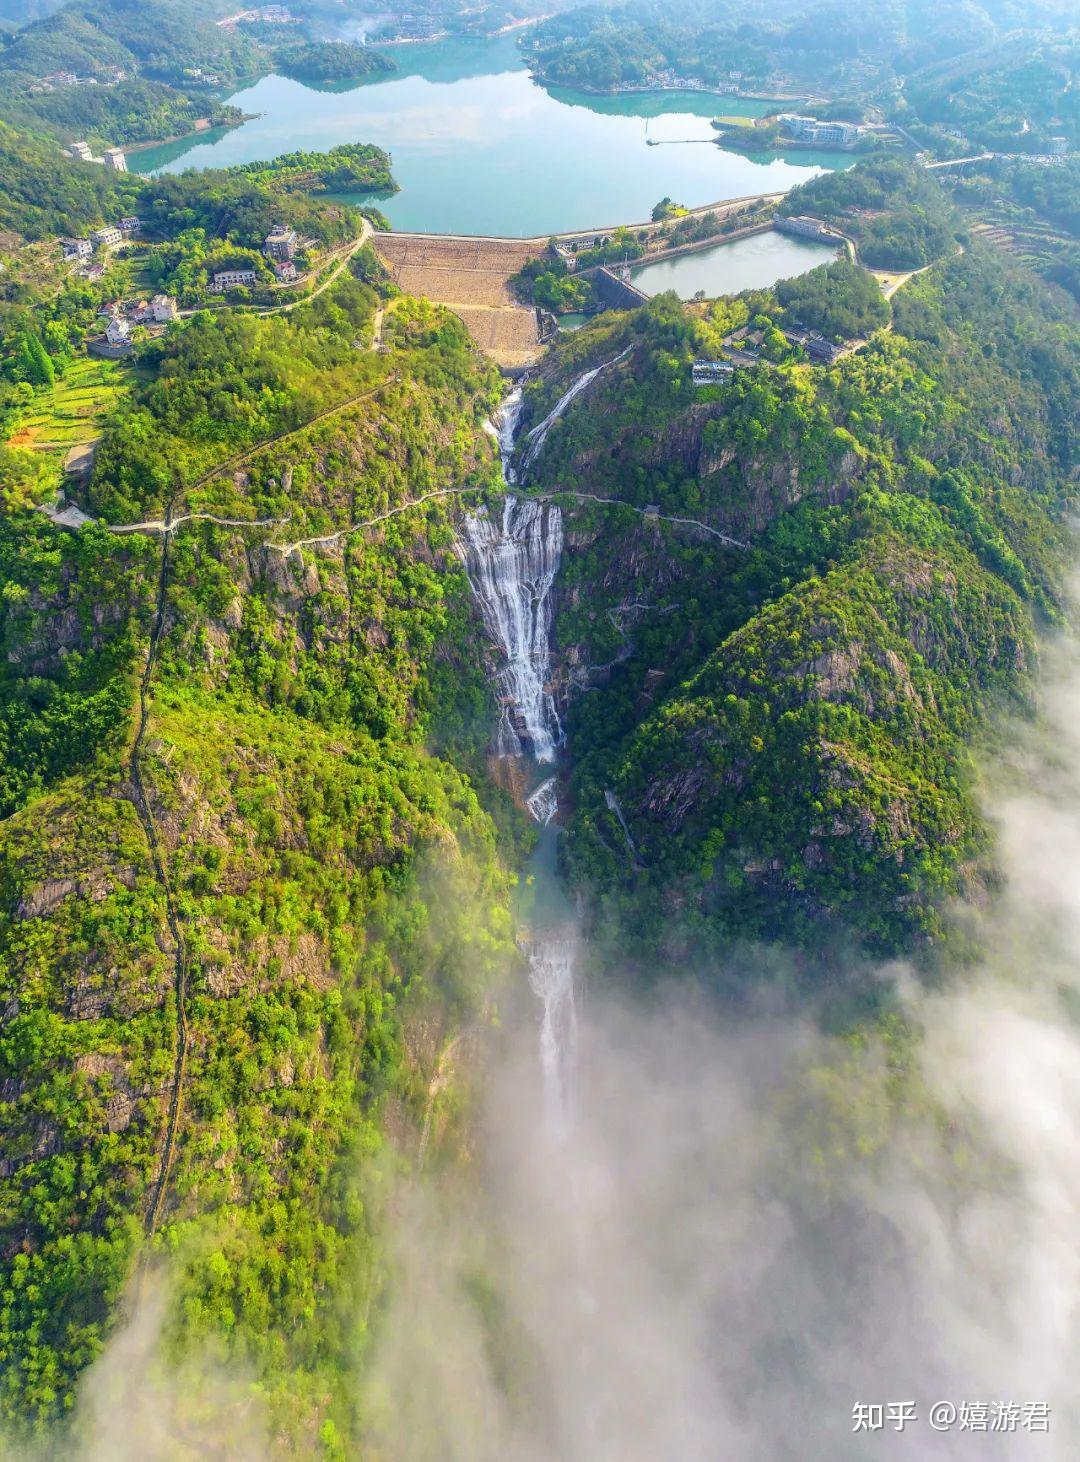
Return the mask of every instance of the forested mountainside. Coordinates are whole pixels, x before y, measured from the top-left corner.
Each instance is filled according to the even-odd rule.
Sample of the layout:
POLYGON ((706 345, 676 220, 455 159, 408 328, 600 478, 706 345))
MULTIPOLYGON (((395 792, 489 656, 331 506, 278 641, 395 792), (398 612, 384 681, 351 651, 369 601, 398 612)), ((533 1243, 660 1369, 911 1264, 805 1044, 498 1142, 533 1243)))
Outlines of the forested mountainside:
POLYGON ((684 311, 671 296, 579 332, 556 354, 548 380, 534 384, 533 419, 584 368, 612 361, 552 427, 525 477, 547 492, 573 488, 635 505, 637 513, 578 501, 568 503, 568 552, 556 625, 575 753, 568 867, 574 883, 594 890, 597 931, 621 942, 632 929, 642 956, 700 954, 733 937, 776 939, 819 950, 836 937, 882 954, 933 946, 943 934, 943 906, 953 895, 981 899, 993 862, 973 799, 972 744, 1030 682, 1036 632, 1055 621, 1077 442, 1077 322, 1072 305, 986 250, 969 245, 908 282, 893 298, 891 327, 828 367, 777 355, 704 390, 691 384, 691 360, 720 353, 720 338, 748 320, 766 333, 783 308, 769 291, 684 311), (744 544, 737 549, 664 517, 697 519, 744 544))
POLYGON ((225 1352, 264 1393, 274 1436, 286 1451, 332 1456, 364 1427, 355 1384, 384 1280, 387 1133, 414 1155, 424 1127, 430 1162, 454 1142, 458 1090, 439 1062, 450 1039, 484 1028, 498 974, 512 965, 506 848, 497 849, 492 812, 508 829, 514 819, 483 777, 483 749, 493 714, 465 579, 452 549, 451 497, 437 497, 366 529, 351 527, 427 495, 498 477, 483 421, 499 391, 457 320, 418 302, 398 301, 383 335, 388 352, 370 350, 375 293, 351 280, 284 318, 197 319, 159 344, 145 383, 109 427, 84 505, 115 523, 182 510, 240 522, 189 521, 171 536, 117 536, 94 524, 69 534, 14 502, 2 520, 3 784, 0 1209, 2 1417, 17 1436, 63 1417, 79 1373, 97 1355, 144 1236, 175 1261, 166 1335, 173 1356, 225 1352), (303 429, 198 485, 209 467, 294 427, 303 429), (342 531, 314 552, 288 545, 342 531))
POLYGON ((353 83, 367 76, 394 70, 390 57, 354 43, 329 43, 314 38, 307 15, 276 24, 262 24, 258 8, 236 10, 217 0, 69 0, 64 5, 31 7, 15 18, 23 24, 9 36, 0 35, 0 118, 43 135, 68 140, 83 138, 108 145, 150 141, 190 132, 199 118, 225 124, 241 120, 239 109, 222 104, 220 95, 242 80, 274 69, 313 85, 353 83))
POLYGON ((1032 154, 1046 150, 1050 136, 1065 135, 1075 142, 1078 119, 1075 97, 1077 43, 1072 6, 1056 3, 1017 6, 917 0, 870 6, 851 0, 793 0, 763 5, 706 0, 675 6, 660 0, 627 0, 612 7, 587 5, 547 19, 524 34, 520 42, 530 64, 545 81, 606 91, 691 82, 728 91, 755 91, 762 96, 783 97, 794 87, 815 98, 814 110, 850 118, 882 114, 915 129, 923 145, 941 143, 945 126, 976 144, 1032 154))
MULTIPOLYGON (((136 340, 86 478, 64 488, 80 511, 62 528, 40 509, 60 478, 56 458, 15 443, 0 450, 0 1436, 10 1444, 71 1456, 83 1378, 146 1295, 160 1293, 164 1368, 188 1405, 175 1425, 195 1450, 340 1459, 365 1454, 386 1407, 370 1362, 390 1298, 400 1172, 475 1173, 469 1088, 508 973, 522 968, 510 898, 531 835, 486 763, 496 706, 489 645, 455 547, 464 508, 505 495, 489 421, 506 387, 454 317, 389 285, 352 209, 290 192, 290 218, 337 251, 318 296, 257 313, 241 295, 136 340), (221 1401, 194 1381, 225 1374, 237 1388, 221 1401)), ((566 542, 555 582, 555 686, 568 725, 566 878, 586 910, 591 960, 623 977, 682 967, 749 941, 783 941, 810 981, 826 977, 836 950, 931 957, 946 941, 950 897, 984 898, 994 876, 993 845, 973 800, 973 751, 1000 711, 1026 704, 1039 634, 1059 622, 1077 434, 1077 321, 1073 303, 970 239, 931 178, 889 160, 810 184, 790 205, 837 220, 878 267, 914 271, 887 301, 872 274, 841 261, 771 290, 689 307, 666 295, 630 314, 608 314, 556 345, 526 390, 516 491, 558 496, 566 542), (802 323, 843 345, 827 366, 783 332, 802 323), (693 361, 740 360, 718 384, 694 385, 693 361), (538 429, 555 401, 600 366, 569 406, 538 429)), ((256 248, 290 190, 339 165, 386 171, 386 155, 363 147, 148 183, 66 161, 45 144, 0 128, 3 216, 41 276, 16 275, 14 247, 0 294, 5 423, 12 432, 74 366, 97 309, 125 289, 112 259, 101 282, 63 271, 56 243, 26 242, 137 208, 154 230, 145 266, 181 295, 218 250, 256 248)), ((484 1272, 470 1277, 469 1316, 508 1395, 519 1380, 507 1348, 519 1340, 484 1272)), ((908 1027, 870 1021, 853 1038, 882 1044, 891 1121, 911 1084, 908 1027)), ((806 1125, 844 1123, 865 1153, 861 1083, 806 1125)), ((736 985, 743 966, 715 961, 706 978, 736 985)))

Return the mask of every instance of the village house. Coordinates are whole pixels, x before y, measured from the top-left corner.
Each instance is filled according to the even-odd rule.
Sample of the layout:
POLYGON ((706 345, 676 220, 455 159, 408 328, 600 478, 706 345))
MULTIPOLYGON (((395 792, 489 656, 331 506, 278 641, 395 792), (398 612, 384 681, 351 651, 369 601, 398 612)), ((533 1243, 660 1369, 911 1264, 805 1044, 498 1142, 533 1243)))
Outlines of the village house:
POLYGON ((156 323, 167 323, 174 320, 179 316, 176 299, 162 293, 155 295, 150 303, 150 308, 153 319, 156 323))
POLYGON ((252 269, 230 269, 232 270, 217 271, 214 275, 213 281, 208 287, 211 292, 222 292, 232 287, 241 286, 253 286, 256 280, 256 272, 252 269))
POLYGON ((141 230, 141 219, 137 216, 123 216, 119 222, 119 228, 124 233, 132 233, 141 230))
POLYGON ((118 172, 127 172, 125 155, 122 149, 115 147, 106 148, 103 155, 104 166, 118 172))
POLYGON ((281 283, 287 283, 295 281, 297 277, 297 271, 295 263, 289 260, 274 263, 274 270, 277 280, 281 283))
POLYGON ((692 362, 692 383, 696 386, 704 386, 721 383, 733 374, 735 368, 732 362, 720 360, 699 359, 692 362))
POLYGON ((122 234, 119 228, 112 226, 105 226, 92 232, 91 238, 97 248, 102 249, 114 246, 122 242, 122 234))
POLYGON ((79 140, 71 143, 69 147, 69 152, 72 157, 79 160, 90 161, 94 161, 92 150, 87 142, 79 140))
POLYGON ((90 240, 81 238, 64 238, 60 240, 64 258, 68 260, 90 257, 93 247, 90 240))
POLYGON ((264 252, 267 257, 273 260, 280 261, 293 260, 297 247, 297 235, 294 229, 285 225, 278 224, 273 226, 264 243, 264 252))
POLYGON ((116 317, 110 321, 105 333, 106 339, 109 345, 114 346, 129 345, 131 341, 131 324, 126 318, 116 317))

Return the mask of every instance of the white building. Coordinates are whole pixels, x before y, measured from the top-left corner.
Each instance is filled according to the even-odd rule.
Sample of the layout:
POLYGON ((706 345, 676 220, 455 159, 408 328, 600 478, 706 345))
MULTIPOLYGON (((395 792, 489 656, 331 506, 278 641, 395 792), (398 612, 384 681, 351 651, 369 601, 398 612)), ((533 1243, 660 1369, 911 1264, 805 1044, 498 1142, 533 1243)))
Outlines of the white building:
POLYGON ((60 240, 65 260, 85 258, 91 255, 93 247, 89 239, 75 238, 65 238, 60 240))
POLYGON ((216 272, 212 284, 208 287, 215 292, 221 292, 229 288, 237 286, 249 286, 254 285, 256 278, 256 272, 251 269, 234 269, 216 272))
POLYGON ((274 263, 274 270, 277 280, 282 283, 287 283, 295 281, 297 277, 297 271, 295 263, 291 260, 286 260, 274 263))
POLYGON ((116 317, 111 320, 106 330, 106 339, 111 346, 127 345, 131 343, 131 324, 126 318, 116 317))
POLYGON ((120 219, 119 226, 123 233, 137 232, 141 227, 141 219, 137 216, 125 216, 120 219))
POLYGON ((281 261, 293 259, 297 248, 297 235, 295 230, 287 225, 278 224, 273 226, 264 243, 264 252, 269 258, 281 261))
POLYGON ((104 151, 103 158, 105 166, 115 171, 122 172, 127 172, 125 153, 120 148, 112 147, 104 151))
POLYGON ((158 323, 166 323, 176 319, 178 314, 177 303, 175 299, 164 294, 158 294, 153 297, 150 305, 153 320, 158 323))
POLYGON ((806 215, 775 218, 774 227, 779 231, 825 242, 842 243, 842 237, 820 220, 806 215))
POLYGON ((98 248, 105 248, 114 246, 122 242, 123 236, 119 228, 112 226, 106 226, 93 231, 91 236, 94 243, 98 248))
POLYGON ((87 142, 81 140, 70 143, 69 152, 72 157, 80 160, 89 161, 93 161, 93 155, 92 150, 87 142))
POLYGON ((857 124, 834 121, 823 121, 814 117, 795 114, 780 114, 777 119, 780 128, 793 140, 815 145, 847 147, 854 145, 865 130, 857 124))

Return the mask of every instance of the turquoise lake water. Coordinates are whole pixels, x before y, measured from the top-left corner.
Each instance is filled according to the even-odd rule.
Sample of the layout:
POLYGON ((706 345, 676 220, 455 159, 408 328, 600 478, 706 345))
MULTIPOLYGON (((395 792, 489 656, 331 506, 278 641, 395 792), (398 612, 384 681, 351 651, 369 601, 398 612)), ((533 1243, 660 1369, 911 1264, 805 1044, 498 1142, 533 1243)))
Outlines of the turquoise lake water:
POLYGON ((697 93, 648 93, 634 96, 592 97, 535 84, 524 67, 512 37, 392 48, 399 70, 391 76, 347 89, 318 90, 276 75, 266 76, 227 99, 257 119, 238 126, 129 155, 129 166, 143 173, 221 166, 270 158, 295 149, 324 150, 343 142, 368 141, 387 148, 401 192, 380 204, 396 229, 521 236, 647 220, 654 204, 665 195, 691 207, 731 197, 787 188, 825 169, 850 166, 850 155, 803 151, 755 159, 715 147, 710 120, 716 114, 760 115, 774 108, 769 102, 697 93))
POLYGON ((692 299, 700 290, 709 298, 753 288, 766 288, 781 279, 795 277, 837 257, 837 250, 827 245, 771 231, 632 269, 630 276, 632 282, 648 296, 672 289, 684 300, 692 299))

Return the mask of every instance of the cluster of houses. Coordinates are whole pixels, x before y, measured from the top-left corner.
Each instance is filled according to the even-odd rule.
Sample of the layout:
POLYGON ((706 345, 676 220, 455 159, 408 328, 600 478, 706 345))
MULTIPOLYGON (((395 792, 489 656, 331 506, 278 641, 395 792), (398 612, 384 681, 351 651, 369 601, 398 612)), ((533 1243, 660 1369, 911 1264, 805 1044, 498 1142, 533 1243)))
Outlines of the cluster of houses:
MULTIPOLYGON (((295 258, 298 247, 298 237, 294 228, 284 224, 276 224, 264 240, 263 252, 272 265, 278 283, 290 283, 298 279, 295 258)), ((222 293, 236 286, 250 287, 256 284, 257 274, 254 269, 242 267, 228 270, 216 271, 208 287, 210 292, 222 293)))
POLYGON ((776 119, 781 132, 792 141, 807 145, 849 149, 855 147, 866 134, 868 129, 861 125, 839 121, 820 120, 815 117, 795 114, 780 114, 776 119))
POLYGON ((125 304, 114 302, 104 305, 98 315, 106 322, 103 339, 99 338, 97 345, 99 352, 104 344, 106 354, 115 355, 128 354, 132 347, 132 331, 137 326, 164 326, 178 318, 178 308, 176 299, 163 293, 158 293, 149 301, 136 301, 125 304))
POLYGON ((69 145, 68 150, 70 157, 80 161, 98 163, 114 171, 121 172, 127 172, 126 156, 123 150, 117 147, 110 147, 105 149, 101 157, 94 155, 90 146, 85 140, 76 140, 69 145))
POLYGON ((263 6, 246 9, 234 13, 216 22, 217 27, 234 32, 241 23, 258 23, 288 25, 298 23, 298 17, 294 16, 288 7, 278 4, 271 4, 263 6))
MULTIPOLYGON (((759 363, 765 331, 746 325, 730 333, 721 342, 728 356, 722 359, 698 359, 693 361, 691 369, 693 385, 700 387, 718 384, 730 378, 735 370, 759 363)), ((799 325, 781 329, 784 338, 793 346, 801 347, 813 364, 831 364, 842 354, 842 347, 835 344, 818 332, 799 325)))
POLYGON ((67 70, 58 70, 48 74, 32 84, 29 89, 31 94, 58 89, 82 86, 115 85, 126 79, 126 73, 121 67, 106 67, 102 76, 82 76, 67 70))
MULTIPOLYGON (((88 261, 94 253, 104 254, 141 229, 141 220, 137 215, 123 216, 117 225, 106 225, 95 230, 86 238, 60 238, 60 244, 65 261, 88 261)), ((87 278, 99 278, 104 272, 104 263, 88 264, 82 271, 87 278)))

